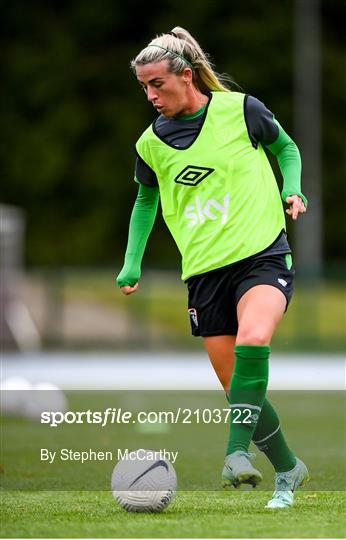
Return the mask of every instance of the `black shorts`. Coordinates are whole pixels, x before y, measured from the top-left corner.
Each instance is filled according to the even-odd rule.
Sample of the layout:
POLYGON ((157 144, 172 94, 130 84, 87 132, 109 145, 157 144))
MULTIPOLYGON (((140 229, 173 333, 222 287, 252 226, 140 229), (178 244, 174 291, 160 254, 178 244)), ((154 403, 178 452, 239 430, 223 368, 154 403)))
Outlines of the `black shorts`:
POLYGON ((197 336, 236 335, 238 330, 237 309, 237 304, 244 293, 254 286, 264 284, 273 286, 282 291, 286 298, 286 310, 293 293, 293 284, 295 272, 292 266, 289 254, 276 254, 255 258, 251 258, 204 274, 193 276, 187 280, 188 292, 188 310, 190 317, 192 335, 197 336))

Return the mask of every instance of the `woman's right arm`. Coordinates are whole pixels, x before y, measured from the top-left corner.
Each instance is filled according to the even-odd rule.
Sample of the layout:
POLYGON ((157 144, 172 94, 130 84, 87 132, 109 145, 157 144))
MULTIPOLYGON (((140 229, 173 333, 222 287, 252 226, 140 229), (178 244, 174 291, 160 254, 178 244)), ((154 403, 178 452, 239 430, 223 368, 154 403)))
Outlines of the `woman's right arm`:
POLYGON ((141 264, 147 241, 153 226, 157 212, 159 197, 159 188, 140 184, 137 197, 134 205, 130 220, 128 240, 124 263, 123 267, 116 280, 121 289, 124 294, 130 294, 137 289, 137 285, 141 272, 141 264))

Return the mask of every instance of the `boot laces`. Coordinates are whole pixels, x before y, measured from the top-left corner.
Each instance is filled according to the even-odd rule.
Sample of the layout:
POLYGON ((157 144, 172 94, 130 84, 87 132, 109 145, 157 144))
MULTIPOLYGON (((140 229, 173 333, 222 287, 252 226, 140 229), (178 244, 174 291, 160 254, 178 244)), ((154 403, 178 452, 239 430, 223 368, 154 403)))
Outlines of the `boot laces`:
POLYGON ((282 473, 278 473, 277 476, 275 483, 276 491, 288 490, 292 490, 293 478, 291 472, 284 472, 282 473))
POLYGON ((251 460, 255 459, 256 455, 255 453, 249 452, 245 452, 242 454, 246 457, 250 460, 251 460))

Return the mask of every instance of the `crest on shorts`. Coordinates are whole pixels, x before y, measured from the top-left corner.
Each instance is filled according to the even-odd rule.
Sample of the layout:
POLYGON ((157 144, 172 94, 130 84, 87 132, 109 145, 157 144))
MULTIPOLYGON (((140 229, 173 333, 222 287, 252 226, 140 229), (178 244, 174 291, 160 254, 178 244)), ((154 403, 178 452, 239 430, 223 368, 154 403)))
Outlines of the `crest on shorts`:
POLYGON ((192 321, 197 328, 198 326, 198 321, 197 312, 195 308, 190 308, 189 307, 188 312, 192 321))

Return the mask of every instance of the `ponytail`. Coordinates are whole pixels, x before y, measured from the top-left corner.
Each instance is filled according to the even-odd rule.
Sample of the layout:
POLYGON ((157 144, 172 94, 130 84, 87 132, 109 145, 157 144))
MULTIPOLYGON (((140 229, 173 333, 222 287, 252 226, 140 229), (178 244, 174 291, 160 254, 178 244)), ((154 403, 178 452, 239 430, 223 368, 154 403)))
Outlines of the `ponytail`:
POLYGON ((229 92, 234 83, 231 77, 225 74, 220 75, 214 71, 213 66, 207 54, 202 49, 198 43, 186 29, 176 26, 171 32, 160 35, 153 39, 131 62, 131 67, 134 71, 136 66, 159 62, 163 60, 168 60, 168 70, 179 75, 186 67, 191 67, 193 76, 192 81, 196 88, 203 93, 214 91, 218 91, 229 92))

